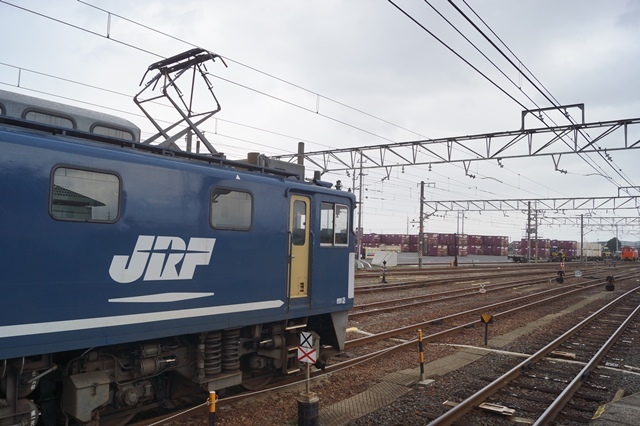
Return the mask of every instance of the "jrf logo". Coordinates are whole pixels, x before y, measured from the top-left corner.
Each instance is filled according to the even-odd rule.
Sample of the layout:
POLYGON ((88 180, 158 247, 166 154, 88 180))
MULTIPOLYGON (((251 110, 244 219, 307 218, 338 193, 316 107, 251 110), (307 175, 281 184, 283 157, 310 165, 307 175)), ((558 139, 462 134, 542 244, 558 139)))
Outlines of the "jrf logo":
POLYGON ((130 283, 137 280, 144 275, 143 281, 168 280, 188 280, 193 278, 196 266, 209 264, 216 239, 200 238, 190 238, 188 247, 180 237, 140 235, 131 256, 115 255, 112 260, 109 270, 109 274, 114 281, 121 283, 130 283))

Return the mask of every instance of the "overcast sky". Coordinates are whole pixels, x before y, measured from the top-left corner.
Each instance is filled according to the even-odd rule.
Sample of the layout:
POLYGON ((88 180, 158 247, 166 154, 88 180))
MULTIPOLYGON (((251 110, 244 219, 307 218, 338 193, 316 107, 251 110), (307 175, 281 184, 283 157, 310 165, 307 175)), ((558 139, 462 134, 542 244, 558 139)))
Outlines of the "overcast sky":
MULTIPOLYGON (((514 130, 520 129, 522 107, 453 53, 458 53, 527 108, 545 108, 551 104, 491 47, 447 1, 393 0, 402 9, 451 48, 443 46, 390 2, 381 0, 265 1, 242 0, 120 1, 0 1, 0 38, 5 41, 0 54, 0 88, 83 106, 94 105, 135 122, 147 137, 154 130, 132 101, 145 70, 151 63, 198 45, 227 58, 228 69, 219 62, 208 66, 222 111, 204 127, 215 147, 234 160, 254 151, 274 156, 297 151, 297 141, 304 141, 306 152, 387 143, 514 130), (507 75, 502 75, 433 10, 445 16, 507 75)), ((584 103, 586 122, 640 117, 640 2, 619 0, 518 0, 468 1, 472 11, 460 0, 453 2, 480 26, 474 10, 560 104, 584 103)), ((469 178, 461 164, 394 168, 387 179, 385 170, 368 169, 364 182, 363 229, 369 233, 417 233, 420 180, 431 183, 426 192, 426 200, 453 200, 616 196, 619 187, 640 185, 637 150, 611 152, 612 162, 590 155, 591 166, 578 156, 563 156, 558 167, 568 173, 559 173, 550 156, 504 160, 502 168, 494 161, 472 162, 469 178)), ((515 240, 523 237, 527 216, 520 212, 467 212, 463 230, 456 213, 437 213, 426 221, 426 232, 506 235, 515 240)), ((541 237, 564 240, 581 240, 577 226, 540 226, 541 237)), ((585 229, 587 241, 607 240, 616 234, 614 230, 585 229)), ((621 240, 636 240, 640 231, 637 227, 617 229, 621 240)), ((638 216, 638 210, 594 211, 598 216, 638 216)), ((322 178, 352 186, 351 178, 344 173, 328 173, 322 178)), ((638 129, 629 134, 638 141, 638 129)))

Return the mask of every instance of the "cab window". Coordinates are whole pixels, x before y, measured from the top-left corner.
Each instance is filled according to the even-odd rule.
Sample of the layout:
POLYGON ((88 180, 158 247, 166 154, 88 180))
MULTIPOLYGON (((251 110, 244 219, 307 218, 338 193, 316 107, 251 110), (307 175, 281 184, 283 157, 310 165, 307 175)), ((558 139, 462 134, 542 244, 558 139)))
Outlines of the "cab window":
POLYGON ((349 210, 346 205, 331 203, 321 203, 321 220, 320 241, 322 245, 343 246, 348 245, 349 214, 349 210))

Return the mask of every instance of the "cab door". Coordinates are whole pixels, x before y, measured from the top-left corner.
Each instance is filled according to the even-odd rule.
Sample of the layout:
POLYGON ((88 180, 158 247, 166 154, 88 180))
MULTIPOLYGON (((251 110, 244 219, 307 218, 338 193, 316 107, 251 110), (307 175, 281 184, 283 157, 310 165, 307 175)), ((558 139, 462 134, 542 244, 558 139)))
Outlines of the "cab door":
POLYGON ((289 227, 289 270, 288 289, 289 305, 298 305, 305 302, 309 294, 309 274, 310 232, 309 227, 311 222, 310 215, 310 205, 311 201, 309 197, 295 195, 291 197, 289 227))

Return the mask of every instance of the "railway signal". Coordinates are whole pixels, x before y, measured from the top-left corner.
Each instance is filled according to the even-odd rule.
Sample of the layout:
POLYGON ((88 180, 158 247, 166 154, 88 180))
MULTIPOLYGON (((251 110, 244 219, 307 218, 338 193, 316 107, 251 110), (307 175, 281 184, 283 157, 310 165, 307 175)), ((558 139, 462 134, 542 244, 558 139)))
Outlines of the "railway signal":
POLYGON ((310 332, 301 332, 298 349, 298 360, 302 363, 306 363, 306 392, 302 392, 297 398, 298 404, 298 424, 306 426, 314 425, 318 425, 319 408, 319 399, 315 393, 310 391, 310 365, 316 362, 319 349, 319 337, 316 333, 310 332))
POLYGON ((493 323, 493 315, 485 313, 481 315, 481 322, 486 325, 485 326, 485 332, 484 345, 487 346, 488 344, 488 325, 493 323))

